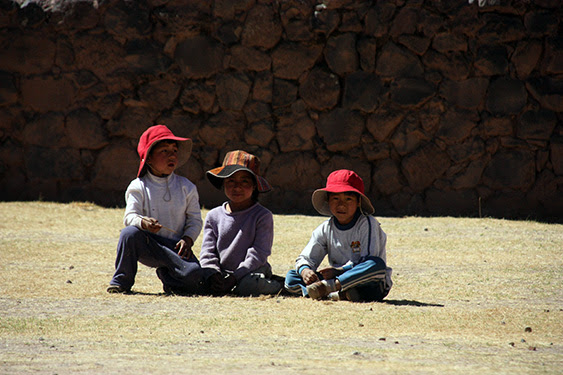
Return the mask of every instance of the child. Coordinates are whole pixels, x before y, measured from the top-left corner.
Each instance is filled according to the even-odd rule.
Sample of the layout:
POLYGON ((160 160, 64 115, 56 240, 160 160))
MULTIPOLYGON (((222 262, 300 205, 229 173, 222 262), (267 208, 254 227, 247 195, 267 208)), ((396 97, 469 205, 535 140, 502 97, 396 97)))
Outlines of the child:
POLYGON ((206 174, 210 182, 218 189, 223 189, 228 201, 208 212, 205 222, 200 260, 206 282, 207 292, 216 295, 222 295, 230 293, 243 296, 278 293, 282 287, 281 283, 273 280, 271 267, 267 260, 271 252, 273 241, 273 216, 270 211, 257 202, 258 194, 270 191, 271 187, 259 172, 259 158, 244 151, 236 150, 226 154, 222 166, 211 170, 206 174))
POLYGON ((349 170, 337 170, 328 175, 326 187, 313 192, 312 199, 313 205, 320 214, 332 217, 314 229, 311 239, 296 261, 295 269, 286 274, 285 287, 290 293, 308 295, 316 300, 328 297, 334 300, 345 299, 353 301, 381 301, 388 293, 392 285, 391 276, 391 268, 386 267, 386 236, 377 220, 372 216, 374 209, 370 201, 364 194, 363 180, 354 172, 349 170), (317 269, 327 255, 330 267, 317 269))
POLYGON ((128 293, 133 285, 137 271, 137 262, 156 269, 156 273, 162 282, 165 293, 183 294, 196 292, 201 284, 202 271, 192 249, 193 244, 201 231, 202 223, 197 187, 186 178, 174 174, 174 170, 186 162, 190 156, 192 145, 192 139, 177 137, 164 125, 157 125, 149 128, 141 135, 137 149, 141 160, 137 178, 131 182, 126 191, 126 208, 124 216, 124 228, 121 232, 118 244, 114 275, 106 292, 111 293, 128 293))

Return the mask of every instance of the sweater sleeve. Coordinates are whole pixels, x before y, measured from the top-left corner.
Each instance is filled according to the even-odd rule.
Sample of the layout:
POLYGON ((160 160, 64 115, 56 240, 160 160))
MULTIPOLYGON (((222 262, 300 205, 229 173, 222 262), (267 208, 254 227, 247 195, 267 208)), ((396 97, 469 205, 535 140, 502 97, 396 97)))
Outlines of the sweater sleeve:
POLYGON ((296 260, 295 269, 298 273, 302 266, 307 266, 315 272, 320 265, 327 254, 328 250, 326 236, 327 227, 329 223, 328 219, 320 225, 314 230, 308 243, 296 260))
POLYGON ((207 215, 204 226, 203 231, 203 236, 202 245, 200 253, 200 264, 202 268, 210 268, 216 270, 217 272, 221 272, 220 263, 217 247, 217 232, 216 223, 213 218, 213 211, 210 211, 207 215))
POLYGON ((137 178, 130 183, 125 193, 126 207, 124 215, 123 224, 126 226, 135 226, 142 230, 141 221, 144 214, 143 209, 144 202, 143 199, 144 195, 142 189, 141 181, 137 178))
POLYGON ((267 263, 268 258, 271 254, 273 239, 274 228, 273 221, 273 216, 271 212, 266 211, 261 215, 257 217, 256 224, 256 230, 254 242, 248 249, 244 260, 234 272, 234 276, 236 280, 240 280, 240 279, 261 266, 267 263))
POLYGON ((186 208, 185 213, 186 217, 185 224, 183 230, 183 236, 188 236, 195 242, 200 233, 202 229, 203 223, 201 216, 201 213, 199 199, 199 194, 194 184, 187 192, 186 197, 186 208))

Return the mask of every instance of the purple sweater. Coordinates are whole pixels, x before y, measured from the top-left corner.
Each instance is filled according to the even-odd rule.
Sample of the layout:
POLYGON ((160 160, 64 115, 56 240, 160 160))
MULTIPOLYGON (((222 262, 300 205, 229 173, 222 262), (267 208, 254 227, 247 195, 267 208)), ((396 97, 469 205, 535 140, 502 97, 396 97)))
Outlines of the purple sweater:
POLYGON ((206 217, 204 225, 202 247, 200 254, 200 261, 201 267, 214 269, 218 272, 232 272, 237 281, 249 273, 266 264, 273 244, 273 216, 270 211, 258 203, 245 210, 231 213, 227 212, 225 203, 209 211, 206 217))

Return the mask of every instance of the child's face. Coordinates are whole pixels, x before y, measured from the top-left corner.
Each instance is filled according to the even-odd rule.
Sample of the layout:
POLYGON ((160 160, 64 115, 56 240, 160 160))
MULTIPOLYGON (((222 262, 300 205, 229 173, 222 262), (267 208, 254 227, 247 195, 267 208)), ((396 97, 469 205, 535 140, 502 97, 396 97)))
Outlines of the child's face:
POLYGON ((255 181, 253 175, 247 171, 239 171, 224 180, 224 191, 231 204, 231 207, 234 211, 238 208, 242 209, 250 206, 252 202, 252 195, 255 188, 255 181))
POLYGON ((337 219, 340 224, 345 225, 351 222, 358 207, 360 202, 356 194, 344 192, 345 193, 328 193, 328 201, 330 210, 333 216, 337 219))
POLYGON ((163 141, 155 145, 151 150, 146 162, 154 175, 161 177, 169 175, 175 170, 178 162, 178 147, 176 142, 169 142, 163 141))

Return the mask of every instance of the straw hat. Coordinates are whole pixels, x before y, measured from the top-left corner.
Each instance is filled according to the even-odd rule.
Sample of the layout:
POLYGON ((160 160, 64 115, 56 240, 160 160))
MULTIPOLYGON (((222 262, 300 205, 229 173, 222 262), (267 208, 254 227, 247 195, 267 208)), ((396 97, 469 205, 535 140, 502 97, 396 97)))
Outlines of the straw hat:
POLYGON ((257 184, 257 190, 261 193, 271 191, 271 186, 264 178, 260 176, 260 159, 254 155, 241 150, 229 151, 225 156, 222 166, 209 170, 206 174, 209 180, 216 188, 221 189, 224 179, 230 177, 235 173, 242 170, 250 172, 255 177, 257 184))

